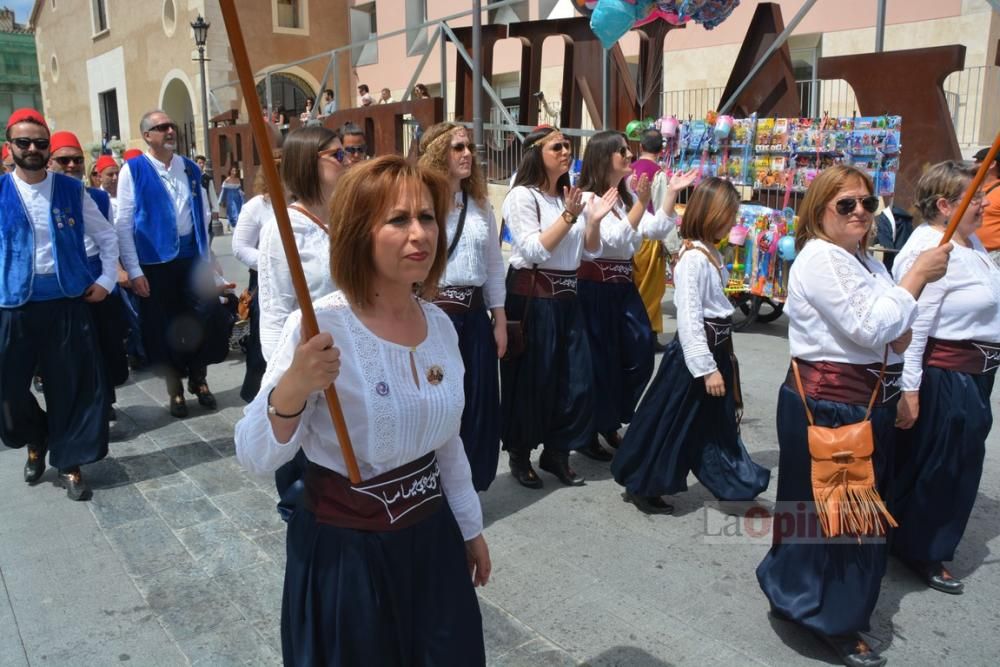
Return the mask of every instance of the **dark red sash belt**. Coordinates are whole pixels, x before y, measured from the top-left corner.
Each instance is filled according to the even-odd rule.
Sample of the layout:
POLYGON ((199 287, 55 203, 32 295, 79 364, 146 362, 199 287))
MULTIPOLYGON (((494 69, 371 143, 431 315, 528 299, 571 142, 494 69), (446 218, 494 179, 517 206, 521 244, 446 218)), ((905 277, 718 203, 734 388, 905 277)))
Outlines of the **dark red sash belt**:
POLYGON ((993 374, 1000 365, 1000 343, 990 343, 978 341, 951 341, 930 337, 925 348, 924 361, 925 365, 974 375, 993 374))
POLYGON ((483 287, 461 286, 441 286, 433 303, 446 312, 452 314, 463 314, 471 310, 478 310, 484 306, 483 287))
POLYGON ((307 466, 304 479, 306 507, 315 515, 318 522, 345 528, 377 532, 400 530, 416 524, 430 516, 439 509, 443 500, 439 468, 433 451, 423 457, 354 486, 346 477, 312 462, 307 466))
MULTIPOLYGON (((575 298, 577 293, 577 276, 576 271, 567 271, 544 269, 538 269, 534 285, 534 297, 541 298, 554 298, 558 299, 575 298)), ((532 269, 514 269, 509 277, 508 286, 508 291, 521 296, 529 296, 532 285, 532 269)))
MULTIPOLYGON (((841 403, 867 406, 880 374, 881 364, 864 365, 825 361, 809 361, 797 359, 803 387, 807 396, 817 400, 826 400, 841 403)), ((880 406, 889 402, 899 394, 901 386, 902 363, 887 365, 882 382, 882 387, 877 396, 875 405, 880 406)), ((793 375, 790 368, 786 378, 786 384, 797 392, 793 375)))
POLYGON ((596 259, 591 261, 584 260, 578 269, 577 274, 578 279, 596 282, 615 283, 632 283, 633 267, 631 260, 596 259))
POLYGON ((704 325, 706 335, 706 339, 710 349, 714 352, 717 347, 724 346, 730 339, 732 335, 732 318, 705 318, 704 325))

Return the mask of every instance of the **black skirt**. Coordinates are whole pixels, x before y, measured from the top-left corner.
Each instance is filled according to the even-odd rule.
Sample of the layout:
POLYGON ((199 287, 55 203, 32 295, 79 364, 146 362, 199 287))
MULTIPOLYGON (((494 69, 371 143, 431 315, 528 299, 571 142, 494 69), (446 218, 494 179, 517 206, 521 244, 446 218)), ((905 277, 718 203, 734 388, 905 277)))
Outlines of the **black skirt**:
POLYGON ((246 345, 246 365, 245 374, 240 393, 241 398, 248 403, 254 399, 259 390, 262 379, 266 371, 266 362, 262 353, 260 337, 260 316, 258 278, 258 272, 251 269, 249 273, 249 283, 248 287, 254 294, 251 300, 249 317, 250 329, 246 345))
POLYGON ((465 368, 464 382, 465 402, 460 432, 471 469, 474 488, 478 491, 486 491, 496 476, 500 446, 500 407, 499 370, 496 344, 493 334, 493 328, 485 306, 458 313, 448 313, 458 335, 460 350, 465 368))
POLYGON ((951 561, 962 537, 976 499, 982 475, 986 440, 992 425, 990 398, 995 374, 976 375, 933 367, 925 367, 919 393, 919 410, 917 423, 910 429, 897 431, 895 501, 890 507, 900 525, 893 535, 893 552, 904 558, 917 561, 951 561))
MULTIPOLYGON (((787 525, 794 526, 788 535, 775 528, 773 546, 755 571, 759 585, 778 614, 822 634, 837 635, 869 630, 870 615, 876 604, 886 566, 888 550, 885 539, 869 538, 860 543, 850 537, 831 541, 824 538, 815 513, 809 509, 813 500, 810 457, 807 436, 807 422, 801 398, 795 389, 782 385, 778 396, 777 424, 780 453, 776 511, 788 517, 787 525)), ((895 402, 873 409, 871 419, 875 446, 872 459, 877 489, 883 499, 891 498, 895 436, 895 402)), ((866 413, 866 406, 808 398, 816 425, 833 427, 860 422, 866 413)))
POLYGON ((631 421, 636 407, 652 374, 654 365, 654 338, 647 312, 635 284, 631 281, 622 283, 578 280, 578 293, 590 347, 596 390, 596 430, 602 433, 618 430, 623 424, 631 421))
MULTIPOLYGON (((530 450, 542 443, 548 449, 567 452, 586 446, 595 432, 594 410, 595 402, 593 372, 590 351, 578 298, 536 298, 531 299, 526 336, 525 352, 516 359, 500 362, 501 388, 502 440, 505 449, 519 451, 530 450)), ((509 320, 523 320, 525 298, 508 290, 505 309, 509 320)))
POLYGON ((693 377, 685 365, 683 351, 676 336, 664 353, 657 373, 638 408, 611 466, 615 480, 634 495, 645 496, 671 495, 687 490, 687 477, 690 472, 718 499, 727 501, 750 500, 765 490, 769 483, 770 471, 752 461, 739 435, 733 391, 733 367, 725 345, 714 346, 713 354, 719 371, 725 380, 727 391, 723 397, 711 397, 706 393, 703 379, 693 377))
POLYGON ((435 514, 413 526, 392 532, 365 532, 318 523, 310 510, 299 508, 289 522, 281 626, 284 665, 311 667, 320 665, 352 667, 360 665, 397 666, 474 666, 486 664, 481 615, 466 561, 464 542, 450 509, 445 502, 435 514))

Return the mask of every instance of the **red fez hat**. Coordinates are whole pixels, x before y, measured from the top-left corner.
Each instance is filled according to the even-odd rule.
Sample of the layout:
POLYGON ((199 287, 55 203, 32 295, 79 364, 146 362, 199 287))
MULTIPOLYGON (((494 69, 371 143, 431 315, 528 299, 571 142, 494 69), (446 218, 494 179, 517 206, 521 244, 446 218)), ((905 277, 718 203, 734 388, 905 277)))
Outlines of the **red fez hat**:
POLYGON ((23 108, 15 111, 9 116, 6 127, 8 129, 15 124, 25 121, 30 121, 45 127, 48 131, 48 126, 43 117, 38 111, 28 108, 23 108))
POLYGON ((67 131, 59 131, 52 134, 50 140, 50 151, 54 153, 56 151, 63 148, 75 148, 78 150, 83 151, 81 144, 75 134, 67 131))
POLYGON ((123 154, 123 160, 127 161, 139 156, 143 153, 141 149, 134 148, 126 150, 123 154))
POLYGON ((95 169, 98 174, 102 173, 106 169, 112 167, 117 167, 118 165, 112 156, 106 155, 101 155, 96 162, 95 169))

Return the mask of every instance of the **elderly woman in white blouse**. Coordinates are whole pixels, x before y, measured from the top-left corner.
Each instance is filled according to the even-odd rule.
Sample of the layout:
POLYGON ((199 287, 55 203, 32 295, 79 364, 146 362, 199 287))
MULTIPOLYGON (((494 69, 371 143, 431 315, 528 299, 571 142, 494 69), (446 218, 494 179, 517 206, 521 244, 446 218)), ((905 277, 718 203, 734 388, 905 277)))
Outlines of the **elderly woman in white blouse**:
MULTIPOLYGON (((790 272, 789 293, 785 310, 790 320, 788 338, 794 365, 778 394, 777 425, 780 454, 774 544, 757 569, 757 578, 776 616, 798 623, 824 639, 846 665, 873 667, 886 662, 858 633, 867 630, 886 566, 887 550, 885 535, 887 518, 873 506, 867 508, 879 523, 861 535, 849 533, 838 538, 826 538, 813 504, 815 499, 807 426, 836 427, 860 422, 870 415, 874 444, 871 460, 875 478, 864 498, 885 499, 891 490, 901 353, 906 348, 917 313, 916 301, 926 284, 940 278, 945 272, 950 246, 925 251, 914 263, 910 273, 896 286, 884 266, 866 250, 877 202, 869 175, 854 167, 839 165, 824 170, 812 183, 800 206, 796 240, 798 254, 790 272)), ((839 512, 852 511, 847 500, 839 512)))
MULTIPOLYGON (((985 441, 993 424, 990 397, 1000 356, 1000 272, 974 233, 982 224, 983 196, 978 192, 956 228, 946 277, 928 286, 920 296, 912 341, 905 353, 897 423, 900 429, 896 460, 895 515, 900 524, 893 537, 893 552, 913 568, 931 588, 954 595, 963 592, 965 585, 945 568, 942 561, 951 561, 963 534, 977 496, 985 454, 985 441)), ((925 223, 915 230, 899 254, 893 269, 898 280, 904 280, 924 250, 937 246, 975 172, 961 163, 948 161, 930 167, 917 183, 916 206, 925 223)))
POLYGON ((585 250, 595 257, 601 252, 600 221, 611 209, 616 193, 591 199, 586 222, 577 220, 584 208, 581 190, 570 186, 568 172, 572 155, 571 144, 559 130, 543 125, 524 138, 524 152, 514 183, 503 204, 504 221, 513 238, 507 282, 506 312, 509 319, 521 321, 525 344, 523 354, 506 356, 501 363, 502 441, 509 454, 511 473, 520 484, 533 489, 544 485, 530 463, 531 451, 540 444, 545 444, 538 465, 567 485, 580 485, 585 481, 569 466, 569 452, 587 446, 594 431, 595 392, 589 345, 577 296, 577 271, 585 250))
POLYGON ((465 367, 465 408, 462 421, 461 435, 472 471, 474 485, 477 491, 487 490, 496 476, 500 446, 499 358, 506 352, 505 268, 498 241, 497 223, 487 197, 486 180, 475 159, 475 148, 467 129, 452 123, 440 123, 428 128, 421 138, 421 164, 436 171, 449 180, 453 200, 447 223, 448 240, 446 270, 439 283, 439 290, 435 303, 447 313, 455 326, 465 367))
POLYGON ((303 449, 308 459, 305 504, 289 521, 281 626, 285 665, 385 665, 389 664, 480 665, 485 663, 481 618, 474 586, 486 584, 492 567, 482 531, 482 514, 459 433, 463 403, 463 366, 454 326, 442 311, 413 293, 430 296, 445 266, 448 185, 433 172, 407 164, 401 157, 387 156, 354 167, 342 180, 332 206, 331 221, 338 231, 329 247, 333 277, 342 289, 315 302, 320 335, 303 341, 299 312, 291 314, 272 356, 262 389, 236 428, 237 458, 253 473, 273 471, 303 449), (334 379, 363 482, 351 485, 338 439, 322 392, 334 379))

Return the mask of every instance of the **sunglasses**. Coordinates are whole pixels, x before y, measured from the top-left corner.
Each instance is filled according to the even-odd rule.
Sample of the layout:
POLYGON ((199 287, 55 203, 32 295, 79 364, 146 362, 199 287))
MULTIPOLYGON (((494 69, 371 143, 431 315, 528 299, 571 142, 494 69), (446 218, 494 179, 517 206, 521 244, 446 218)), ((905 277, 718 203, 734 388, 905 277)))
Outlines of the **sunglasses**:
POLYGON ((86 159, 82 156, 62 156, 60 157, 54 158, 56 162, 62 166, 77 165, 82 165, 86 159))
POLYGON ((629 154, 630 152, 628 147, 626 146, 620 146, 617 151, 617 152, 622 158, 626 158, 629 154))
POLYGON ((33 144, 38 150, 45 150, 49 148, 50 142, 49 138, 30 138, 20 137, 9 140, 20 150, 26 150, 33 144))
POLYGON ((344 147, 343 151, 351 155, 365 154, 367 149, 366 145, 359 146, 344 147))
POLYGON ((464 153, 465 150, 468 149, 470 153, 475 153, 476 149, 476 145, 473 143, 461 143, 452 144, 450 149, 454 152, 458 154, 464 153))
POLYGON ((551 150, 557 153, 565 151, 570 153, 573 147, 569 141, 564 141, 562 142, 555 142, 550 145, 551 150))
POLYGON ((170 130, 177 131, 177 124, 170 122, 162 123, 152 127, 147 131, 151 132, 166 132, 170 130))
POLYGON ((857 204, 860 203, 863 209, 869 213, 874 213, 878 207, 878 199, 875 195, 870 195, 865 197, 847 197, 839 199, 835 202, 835 207, 838 214, 846 216, 853 212, 856 208, 857 204))
POLYGON ((332 157, 338 162, 343 162, 345 155, 345 149, 341 148, 335 149, 329 149, 323 150, 318 152, 318 156, 322 158, 332 157))

